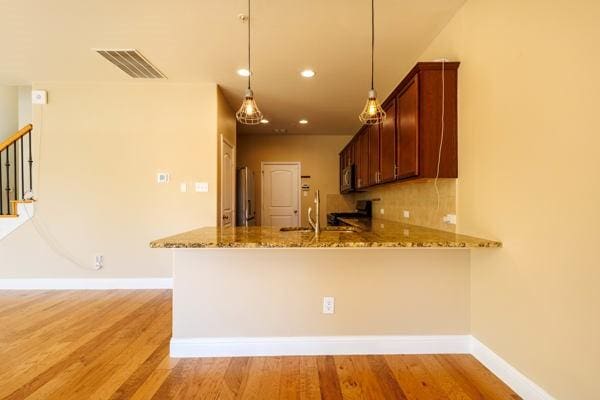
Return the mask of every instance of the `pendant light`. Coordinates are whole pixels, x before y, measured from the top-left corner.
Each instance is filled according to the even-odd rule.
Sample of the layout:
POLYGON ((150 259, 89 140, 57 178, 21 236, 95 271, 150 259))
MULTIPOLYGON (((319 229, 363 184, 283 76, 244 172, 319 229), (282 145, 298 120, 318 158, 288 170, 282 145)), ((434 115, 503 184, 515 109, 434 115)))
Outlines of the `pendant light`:
POLYGON ((251 88, 251 57, 250 36, 251 31, 250 26, 251 22, 250 11, 250 0, 248 0, 248 71, 250 71, 248 75, 248 84, 242 104, 236 114, 236 118, 240 123, 248 125, 255 125, 260 123, 263 118, 263 114, 259 110, 254 98, 253 92, 251 88))
POLYGON ((374 86, 374 13, 374 0, 371 0, 371 88, 368 93, 368 99, 363 110, 359 116, 359 120, 364 124, 371 125, 381 124, 386 118, 386 114, 377 100, 377 95, 374 86))

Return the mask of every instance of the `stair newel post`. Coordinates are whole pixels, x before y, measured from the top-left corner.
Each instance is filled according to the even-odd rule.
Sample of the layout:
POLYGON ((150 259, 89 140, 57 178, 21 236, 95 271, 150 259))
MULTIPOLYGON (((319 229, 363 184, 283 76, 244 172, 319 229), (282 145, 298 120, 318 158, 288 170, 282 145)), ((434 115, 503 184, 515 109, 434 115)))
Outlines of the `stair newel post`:
POLYGON ((2 150, 0 150, 0 215, 3 215, 3 197, 1 192, 3 187, 2 168, 2 154, 5 152, 2 150))
POLYGON ((23 152, 23 137, 21 137, 20 140, 20 168, 21 188, 21 199, 24 199, 25 195, 24 173, 24 171, 23 152))
POLYGON ((17 142, 15 141, 12 146, 13 152, 13 162, 14 168, 13 173, 14 185, 13 200, 17 201, 18 199, 19 201, 18 194, 18 170, 17 165, 18 167, 17 160, 17 142))
POLYGON ((6 161, 5 165, 6 169, 6 173, 5 178, 6 178, 5 189, 5 198, 9 213, 10 213, 10 165, 11 167, 10 158, 10 154, 8 146, 5 151, 6 155, 6 161))
POLYGON ((28 134, 28 139, 29 157, 28 161, 29 167, 29 192, 33 193, 32 178, 32 166, 33 162, 32 155, 31 132, 31 129, 28 134))

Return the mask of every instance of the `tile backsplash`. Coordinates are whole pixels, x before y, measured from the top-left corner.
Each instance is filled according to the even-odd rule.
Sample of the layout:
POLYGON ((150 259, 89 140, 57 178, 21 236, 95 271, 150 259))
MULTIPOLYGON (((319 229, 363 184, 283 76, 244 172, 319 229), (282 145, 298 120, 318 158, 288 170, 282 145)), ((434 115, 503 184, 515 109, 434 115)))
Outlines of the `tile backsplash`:
POLYGON ((349 212, 354 211, 355 207, 355 199, 353 195, 331 194, 327 194, 326 199, 325 208, 327 213, 336 212, 349 212))
POLYGON ((327 198, 327 211, 348 211, 354 209, 355 200, 368 199, 373 200, 373 217, 402 222, 449 231, 455 231, 456 225, 444 223, 443 217, 448 214, 456 214, 456 179, 439 179, 437 183, 437 192, 433 179, 427 179, 384 185, 372 188, 365 192, 343 195, 332 195, 327 198), (404 217, 404 210, 409 211, 409 218, 404 217), (437 193, 439 191, 439 203, 437 193), (383 209, 384 213, 379 212, 383 209))

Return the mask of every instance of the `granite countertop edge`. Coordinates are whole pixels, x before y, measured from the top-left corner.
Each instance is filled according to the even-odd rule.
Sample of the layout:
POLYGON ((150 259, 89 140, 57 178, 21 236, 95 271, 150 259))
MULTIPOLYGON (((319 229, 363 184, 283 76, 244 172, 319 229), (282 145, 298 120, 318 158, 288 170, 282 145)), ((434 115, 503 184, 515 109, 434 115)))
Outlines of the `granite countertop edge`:
POLYGON ((369 225, 353 225, 360 227, 361 231, 354 233, 342 233, 332 232, 322 233, 318 241, 312 232, 280 232, 278 228, 264 227, 251 227, 229 228, 207 227, 152 241, 149 247, 157 248, 180 249, 184 248, 203 249, 267 248, 291 249, 308 248, 312 249, 323 248, 461 248, 502 248, 502 242, 448 232, 425 227, 384 220, 377 220, 369 225))

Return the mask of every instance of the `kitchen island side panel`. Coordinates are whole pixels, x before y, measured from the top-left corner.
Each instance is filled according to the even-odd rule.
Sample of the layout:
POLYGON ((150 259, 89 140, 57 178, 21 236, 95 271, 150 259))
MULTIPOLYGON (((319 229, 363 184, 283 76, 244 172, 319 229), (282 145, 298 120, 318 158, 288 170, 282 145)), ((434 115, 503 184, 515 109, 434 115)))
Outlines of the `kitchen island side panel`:
POLYGON ((369 249, 175 249, 173 258, 174 278, 173 301, 173 338, 305 336, 362 335, 423 335, 466 334, 470 333, 470 250, 446 249, 369 249), (323 296, 335 296, 335 314, 322 314, 323 296))

